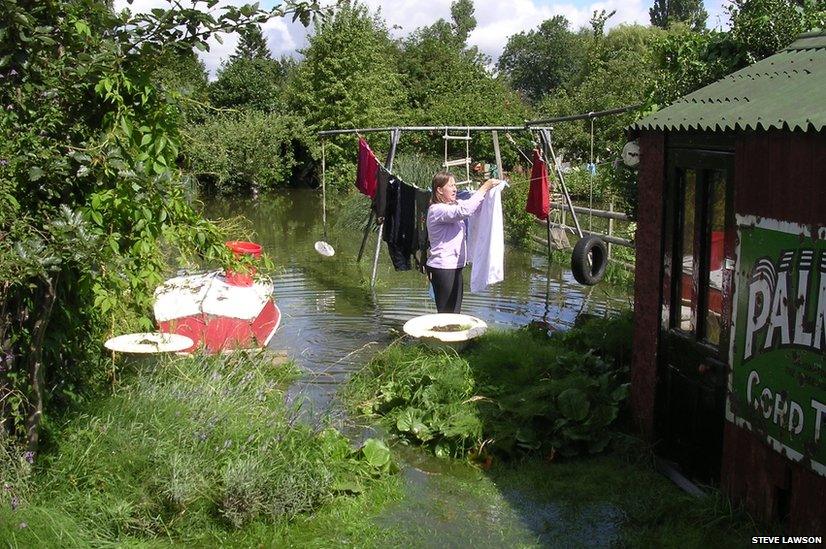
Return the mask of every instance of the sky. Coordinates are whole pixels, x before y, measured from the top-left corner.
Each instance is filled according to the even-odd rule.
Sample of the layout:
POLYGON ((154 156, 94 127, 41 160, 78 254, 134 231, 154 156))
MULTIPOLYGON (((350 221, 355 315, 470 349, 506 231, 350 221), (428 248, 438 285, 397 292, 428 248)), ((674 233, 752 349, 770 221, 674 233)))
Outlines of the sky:
MULTIPOLYGON (((541 22, 556 15, 564 15, 571 23, 573 30, 587 25, 594 10, 616 10, 616 14, 608 21, 607 29, 625 23, 650 24, 648 10, 654 0, 605 0, 601 1, 577 0, 558 1, 554 0, 474 0, 477 27, 468 38, 469 44, 477 47, 495 62, 501 54, 510 35, 536 29, 541 22)), ((403 37, 420 27, 429 25, 441 18, 450 20, 450 5, 453 0, 361 0, 374 12, 379 11, 395 38, 403 37)), ((276 58, 284 55, 300 57, 297 51, 307 45, 312 26, 305 28, 298 22, 293 23, 288 19, 271 19, 262 28, 271 51, 276 58)), ((213 79, 220 62, 232 55, 237 43, 237 35, 224 36, 224 43, 210 42, 210 51, 199 53, 213 79)), ((726 27, 727 18, 723 9, 728 0, 704 0, 706 11, 710 14, 706 25, 711 28, 726 27)), ((165 0, 134 0, 130 6, 125 0, 115 0, 115 9, 129 8, 132 12, 145 11, 158 7, 169 7, 165 0)), ((221 0, 215 9, 228 4, 239 5, 253 0, 221 0)), ((264 0, 260 3, 263 8, 271 8, 277 2, 264 0)))

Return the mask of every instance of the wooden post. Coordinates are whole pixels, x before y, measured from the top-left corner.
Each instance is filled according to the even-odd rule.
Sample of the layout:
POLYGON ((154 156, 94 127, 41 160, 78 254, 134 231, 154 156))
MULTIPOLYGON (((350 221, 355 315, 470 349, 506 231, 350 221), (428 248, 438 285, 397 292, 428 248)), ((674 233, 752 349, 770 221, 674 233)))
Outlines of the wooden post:
MULTIPOLYGON (((613 218, 609 218, 608 225, 608 235, 610 238, 613 234, 613 228, 614 222, 613 218)), ((607 256, 609 260, 611 258, 612 248, 612 244, 609 242, 607 242, 607 256)), ((609 212, 614 212, 614 200, 612 196, 609 205, 609 212)))
MULTIPOLYGON (((377 275, 377 268, 383 232, 383 219, 378 228, 377 241, 374 254, 371 278, 371 288, 375 286, 377 275)), ((388 172, 392 173, 393 163, 394 158, 401 131, 397 128, 391 132, 391 144, 385 166, 388 172)))
POLYGON ((547 249, 548 257, 548 261, 551 262, 552 249, 552 245, 550 217, 550 213, 546 218, 547 241, 548 243, 547 249))
POLYGON ((504 179, 504 173, 503 169, 499 143, 498 133, 496 130, 492 130, 492 135, 495 157, 497 169, 497 175, 499 179, 504 179))

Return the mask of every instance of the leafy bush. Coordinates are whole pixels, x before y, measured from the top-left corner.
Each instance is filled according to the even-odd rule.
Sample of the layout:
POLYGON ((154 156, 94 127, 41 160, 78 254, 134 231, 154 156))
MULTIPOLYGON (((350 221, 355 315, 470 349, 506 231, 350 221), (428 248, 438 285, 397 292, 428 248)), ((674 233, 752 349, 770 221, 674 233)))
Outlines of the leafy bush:
POLYGON ((423 445, 439 456, 463 456, 486 460, 491 455, 513 457, 531 452, 540 452, 551 458, 558 453, 566 456, 603 451, 612 439, 611 428, 627 395, 627 370, 630 360, 631 320, 629 314, 610 320, 591 320, 565 333, 548 338, 545 333, 528 328, 514 332, 488 334, 462 356, 449 351, 435 351, 419 346, 394 345, 379 355, 352 379, 347 390, 347 400, 360 412, 379 415, 391 431, 409 442, 423 445))
POLYGON ((193 357, 164 360, 155 365, 141 364, 141 374, 117 393, 67 423, 63 428, 55 451, 41 457, 44 470, 25 496, 26 505, 20 505, 13 525, 7 509, 0 509, 0 537, 4 537, 3 528, 15 528, 18 522, 47 509, 52 514, 70 517, 80 526, 85 543, 164 538, 183 542, 210 537, 255 521, 285 522, 301 514, 313 513, 321 505, 343 494, 360 492, 374 479, 386 474, 393 468, 388 449, 380 441, 368 440, 361 449, 354 450, 343 435, 321 422, 312 427, 298 421, 296 410, 285 407, 281 387, 298 374, 294 366, 275 365, 263 354, 241 353, 227 357, 193 357))
POLYGON ((184 151, 187 157, 190 171, 194 173, 201 184, 220 194, 244 194, 271 191, 288 183, 297 162, 296 158, 297 150, 306 150, 309 138, 300 120, 295 117, 248 110, 241 112, 217 115, 207 120, 204 124, 190 127, 188 139, 184 151))

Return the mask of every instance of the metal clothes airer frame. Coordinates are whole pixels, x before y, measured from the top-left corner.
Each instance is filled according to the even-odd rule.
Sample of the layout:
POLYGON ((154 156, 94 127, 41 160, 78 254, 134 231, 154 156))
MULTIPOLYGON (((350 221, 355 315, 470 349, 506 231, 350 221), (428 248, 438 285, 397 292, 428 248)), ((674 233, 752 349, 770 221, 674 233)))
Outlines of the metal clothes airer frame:
MULTIPOLYGON (((562 188, 564 197, 573 217, 577 234, 581 238, 583 234, 557 158, 554 152, 551 134, 553 127, 546 125, 559 122, 590 119, 617 114, 639 108, 640 104, 608 110, 525 122, 524 126, 420 126, 343 129, 321 131, 316 134, 323 139, 326 136, 383 132, 390 132, 390 148, 384 167, 392 174, 393 162, 401 133, 405 131, 441 131, 445 142, 445 167, 465 165, 467 176, 469 181, 470 158, 469 151, 470 132, 475 131, 490 131, 492 134, 498 174, 502 177, 503 171, 498 136, 499 131, 509 132, 514 131, 538 131, 543 148, 545 160, 553 159, 553 167, 562 188), (466 140, 466 157, 451 161, 447 159, 447 148, 448 140, 466 140), (450 131, 465 131, 465 136, 449 135, 450 131)), ((378 223, 378 233, 371 274, 371 287, 375 286, 383 229, 383 223, 378 223)), ((374 212, 371 206, 356 262, 360 262, 372 227, 374 212)), ((550 243, 550 215, 545 222, 548 233, 548 253, 551 254, 550 243)))

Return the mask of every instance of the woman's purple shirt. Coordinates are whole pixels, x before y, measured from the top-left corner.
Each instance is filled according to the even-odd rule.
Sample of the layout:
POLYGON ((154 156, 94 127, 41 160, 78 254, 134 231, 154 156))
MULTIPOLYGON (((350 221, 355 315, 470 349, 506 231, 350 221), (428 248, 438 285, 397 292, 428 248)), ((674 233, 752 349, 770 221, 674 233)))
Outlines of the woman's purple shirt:
POLYGON ((485 198, 485 193, 475 192, 470 198, 450 204, 444 203, 430 204, 427 215, 427 227, 430 244, 428 255, 427 265, 434 268, 445 269, 455 269, 466 265, 467 258, 466 227, 464 220, 472 215, 479 207, 485 198))

